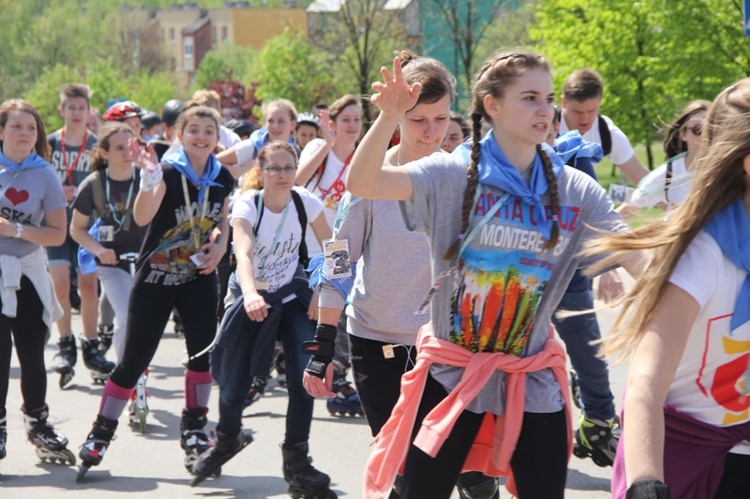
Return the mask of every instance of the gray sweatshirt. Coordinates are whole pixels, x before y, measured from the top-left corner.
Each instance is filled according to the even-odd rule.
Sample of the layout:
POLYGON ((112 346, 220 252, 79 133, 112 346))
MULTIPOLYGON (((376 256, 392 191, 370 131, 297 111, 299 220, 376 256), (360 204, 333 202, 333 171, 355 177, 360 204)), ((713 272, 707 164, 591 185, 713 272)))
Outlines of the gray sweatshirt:
MULTIPOLYGON (((358 199, 355 204, 349 203, 350 208, 343 219, 337 236, 337 240, 348 239, 351 261, 357 263, 357 275, 351 295, 351 302, 346 311, 348 318, 348 332, 359 337, 393 344, 414 345, 420 327, 429 320, 428 314, 415 315, 431 287, 430 251, 425 235, 407 230, 398 202, 392 201, 358 199)), ((329 284, 324 284, 320 297, 320 306, 343 309, 345 298, 329 284)), ((341 202, 348 203, 349 195, 341 202)))

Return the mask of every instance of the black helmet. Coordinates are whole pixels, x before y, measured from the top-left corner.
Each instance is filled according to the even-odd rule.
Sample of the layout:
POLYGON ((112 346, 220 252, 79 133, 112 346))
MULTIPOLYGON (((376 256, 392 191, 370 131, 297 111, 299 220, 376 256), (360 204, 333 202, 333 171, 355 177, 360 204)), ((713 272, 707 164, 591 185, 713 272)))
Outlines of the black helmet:
POLYGON ((156 113, 152 111, 147 111, 141 116, 141 121, 142 127, 147 129, 162 123, 162 118, 156 113))
POLYGON ((166 102, 162 109, 162 119, 165 126, 174 126, 184 106, 184 102, 179 100, 174 99, 166 102))
POLYGON ((256 127, 250 121, 243 119, 231 119, 226 122, 225 126, 240 136, 248 136, 253 133, 256 127))

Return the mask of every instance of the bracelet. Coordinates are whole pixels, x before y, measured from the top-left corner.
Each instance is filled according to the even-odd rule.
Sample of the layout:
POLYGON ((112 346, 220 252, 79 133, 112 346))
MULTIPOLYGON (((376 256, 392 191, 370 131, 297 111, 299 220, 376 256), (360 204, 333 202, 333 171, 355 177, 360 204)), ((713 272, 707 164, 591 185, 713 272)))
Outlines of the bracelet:
POLYGON ((23 225, 20 223, 16 223, 16 232, 14 236, 12 237, 17 238, 19 238, 20 239, 24 229, 23 225))
POLYGON ((159 183, 163 177, 163 171, 159 163, 154 165, 148 165, 141 169, 140 176, 140 190, 145 191, 152 191, 159 183))

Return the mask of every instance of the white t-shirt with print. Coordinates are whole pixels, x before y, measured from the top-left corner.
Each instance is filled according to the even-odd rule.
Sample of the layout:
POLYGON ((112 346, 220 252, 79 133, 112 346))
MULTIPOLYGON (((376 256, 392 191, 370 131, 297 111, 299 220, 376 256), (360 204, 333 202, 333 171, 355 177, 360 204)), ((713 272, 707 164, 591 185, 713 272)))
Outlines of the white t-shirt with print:
MULTIPOLYGON (((265 283, 269 292, 274 292, 283 286, 291 282, 299 262, 299 248, 301 241, 301 229, 297 212, 294 201, 290 198, 284 223, 280 228, 283 217, 283 212, 275 213, 264 206, 263 213, 254 243, 255 253, 253 262, 256 282, 265 283), (278 235, 275 247, 273 244, 278 230, 278 235)), ((239 218, 247 220, 254 226, 257 218, 257 213, 254 197, 256 190, 248 190, 241 195, 234 204, 230 223, 234 226, 234 219, 239 218)), ((303 188, 292 187, 300 196, 304 205, 308 222, 307 234, 313 232, 308 223, 317 218, 323 208, 319 200, 303 188)))
MULTIPOLYGON (((632 158, 635 153, 633 148, 628 138, 613 122, 608 116, 601 115, 604 120, 608 125, 611 137, 611 151, 608 157, 615 165, 619 165, 623 164, 632 158)), ((599 128, 599 120, 595 119, 592 127, 586 133, 582 135, 583 140, 599 144, 603 144, 599 128)), ((570 131, 565 120, 561 119, 559 134, 562 135, 570 131)))
MULTIPOLYGON (((308 182, 305 187, 311 191, 316 197, 322 201, 327 222, 331 228, 335 220, 338 205, 347 189, 345 184, 348 166, 345 162, 347 158, 338 158, 332 151, 328 154, 324 172, 319 178, 316 173, 308 182)), ((301 163, 326 144, 324 139, 314 139, 305 146, 300 158, 301 163)), ((314 234, 308 233, 306 237, 309 255, 311 258, 323 252, 314 234)))
POLYGON ((670 282, 687 292, 697 301, 701 309, 691 330, 686 347, 666 399, 667 404, 682 411, 699 420, 717 426, 730 426, 750 421, 750 396, 744 398, 743 391, 750 353, 750 321, 730 332, 730 323, 734 307, 747 273, 739 269, 723 255, 719 246, 710 234, 702 230, 684 253, 670 278, 670 282))

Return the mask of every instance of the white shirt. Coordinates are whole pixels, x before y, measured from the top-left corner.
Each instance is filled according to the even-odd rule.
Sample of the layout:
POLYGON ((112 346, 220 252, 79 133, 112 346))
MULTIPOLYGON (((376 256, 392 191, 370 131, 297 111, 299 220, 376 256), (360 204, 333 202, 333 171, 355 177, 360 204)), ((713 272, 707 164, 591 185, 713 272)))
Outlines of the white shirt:
MULTIPOLYGON (((604 120, 608 125, 611 137, 612 148, 608 157, 615 165, 619 165, 623 164, 632 158, 635 153, 627 137, 612 121, 608 116, 601 115, 604 120)), ((602 145, 602 141, 599 128, 599 120, 595 119, 593 125, 581 138, 587 141, 602 145)), ((563 116, 561 120, 559 133, 561 135, 570 131, 563 116)))

